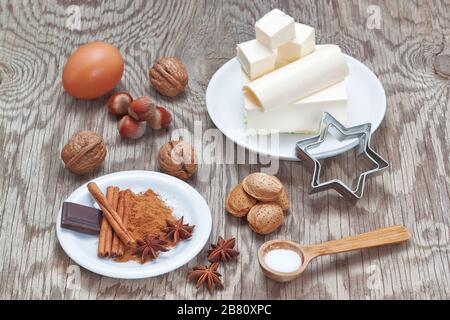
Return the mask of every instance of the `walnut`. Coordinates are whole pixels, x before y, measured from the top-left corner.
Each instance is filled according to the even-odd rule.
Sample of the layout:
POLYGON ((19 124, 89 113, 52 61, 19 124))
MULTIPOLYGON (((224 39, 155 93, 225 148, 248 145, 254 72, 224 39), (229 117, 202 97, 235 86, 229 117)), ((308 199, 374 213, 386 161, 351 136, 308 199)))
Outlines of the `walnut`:
POLYGON ((83 175, 93 170, 102 164, 107 154, 106 146, 103 139, 97 133, 90 131, 82 131, 73 135, 67 144, 63 148, 61 152, 61 157, 67 168, 76 174, 83 175))
POLYGON ((196 156, 194 148, 186 142, 182 141, 178 141, 170 141, 163 145, 159 151, 158 160, 160 169, 165 173, 176 177, 180 179, 185 180, 192 176, 195 172, 197 167, 196 162, 196 156))
POLYGON ((177 95, 182 92, 185 88, 188 82, 188 75, 185 67, 181 61, 177 58, 173 57, 164 57, 159 59, 149 71, 150 82, 157 91, 164 96, 173 97, 177 95))

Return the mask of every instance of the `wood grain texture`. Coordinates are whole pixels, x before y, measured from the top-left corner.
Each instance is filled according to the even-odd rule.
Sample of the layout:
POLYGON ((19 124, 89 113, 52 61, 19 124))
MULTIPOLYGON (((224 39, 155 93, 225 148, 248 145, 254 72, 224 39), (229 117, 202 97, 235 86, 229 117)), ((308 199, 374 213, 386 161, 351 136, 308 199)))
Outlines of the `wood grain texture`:
MULTIPOLYGON (((226 266, 224 279, 226 288, 213 294, 212 298, 311 299, 450 299, 450 234, 448 209, 450 205, 450 127, 449 82, 433 74, 432 61, 437 54, 450 51, 450 1, 365 0, 239 1, 12 1, 0 0, 0 299, 50 298, 65 299, 174 299, 178 298, 201 299, 211 297, 205 289, 197 291, 185 279, 190 267, 205 262, 206 247, 197 258, 175 272, 153 279, 128 281, 104 278, 81 268, 81 287, 76 289, 67 284, 74 264, 58 245, 55 229, 55 216, 65 198, 80 185, 92 178, 112 172, 135 169, 157 170, 156 157, 159 148, 176 128, 187 128, 192 132, 196 125, 203 130, 215 127, 206 113, 205 91, 210 78, 217 69, 235 54, 235 44, 253 38, 253 22, 274 6, 289 12, 295 19, 316 27, 317 43, 335 43, 371 68, 380 79, 386 91, 388 108, 384 121, 371 140, 374 148, 391 162, 391 170, 367 182, 365 197, 356 204, 347 203, 332 192, 310 196, 306 192, 310 175, 300 164, 282 161, 277 175, 288 189, 292 208, 282 228, 270 236, 259 236, 250 231, 245 222, 230 216, 223 211, 225 194, 249 173, 259 170, 259 165, 200 164, 198 175, 189 181, 206 199, 213 213, 212 242, 220 235, 235 236, 242 253, 238 261, 226 266), (105 110, 106 97, 91 101, 78 101, 63 93, 61 75, 65 60, 76 47, 91 40, 104 40, 120 47, 126 61, 126 71, 118 89, 130 90, 133 96, 150 95, 173 111, 174 121, 170 131, 149 133, 140 141, 125 141, 118 138, 115 121, 105 110), (299 280, 285 284, 279 284, 265 278, 258 268, 257 249, 264 241, 280 238, 310 245, 395 224, 405 224, 413 237, 405 244, 315 259, 299 280), (85 177, 78 177, 65 170, 59 158, 61 147, 78 130, 94 130, 104 137, 109 147, 108 159, 101 169, 85 177), (165 99, 148 86, 147 71, 155 59, 165 55, 176 55, 184 61, 190 75, 189 90, 179 98, 165 99), (69 5, 78 5, 81 10, 81 30, 72 30, 66 26, 69 5), (367 28, 368 6, 379 5, 382 20, 380 29, 367 28)), ((329 165, 329 174, 337 176, 350 171, 355 164, 354 155, 348 153, 329 165)))

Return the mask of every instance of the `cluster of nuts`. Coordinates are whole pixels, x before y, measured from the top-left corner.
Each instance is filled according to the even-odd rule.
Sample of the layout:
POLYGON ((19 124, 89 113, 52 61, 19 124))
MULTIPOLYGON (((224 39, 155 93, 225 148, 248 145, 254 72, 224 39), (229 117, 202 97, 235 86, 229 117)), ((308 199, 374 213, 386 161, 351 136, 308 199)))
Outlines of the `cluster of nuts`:
POLYGON ((119 134, 124 138, 133 139, 137 139, 143 136, 146 130, 147 126, 154 130, 158 130, 169 126, 172 120, 172 115, 167 109, 154 103, 150 97, 144 96, 134 100, 129 93, 123 92, 119 92, 110 97, 107 104, 110 114, 117 116, 123 116, 118 123, 119 134))
POLYGON ((158 159, 159 166, 161 171, 168 174, 176 177, 185 181, 195 173, 197 167, 196 154, 194 149, 191 145, 184 141, 178 140, 174 140, 168 142, 161 147, 159 152, 158 159))
POLYGON ((281 226, 284 220, 284 211, 289 210, 289 200, 286 190, 278 178, 262 173, 253 173, 248 176, 229 193, 225 202, 225 210, 236 217, 242 217, 247 216, 247 220, 251 229, 255 232, 261 234, 267 234, 271 233, 281 226))
MULTIPOLYGON (((150 97, 144 96, 134 100, 129 93, 124 92, 120 92, 111 96, 108 102, 108 108, 111 114, 122 117, 118 124, 118 129, 120 134, 123 138, 136 139, 142 137, 145 133, 147 126, 154 130, 158 130, 169 126, 172 120, 172 115, 167 109, 154 103, 150 97)), ((165 96, 172 97, 176 96, 184 90, 188 82, 188 75, 185 67, 181 61, 174 57, 165 57, 158 60, 149 71, 150 84, 161 94, 165 96)))
MULTIPOLYGON (((118 130, 121 137, 131 139, 138 139, 145 134, 147 127, 156 130, 167 128, 172 120, 172 115, 167 109, 154 103, 150 97, 146 96, 135 99, 127 92, 119 92, 112 95, 107 102, 108 110, 112 115, 121 117, 118 123, 118 130)), ((67 168, 77 174, 85 174, 92 171, 102 164, 106 156, 106 146, 102 138, 93 131, 82 131, 74 134, 61 151, 61 157, 67 168)), ((150 84, 161 94, 170 97, 174 97, 183 91, 188 83, 188 75, 185 67, 181 61, 174 57, 165 57, 158 60, 149 71, 150 84)), ((162 171, 182 179, 186 179, 193 175, 196 170, 195 151, 189 144, 179 141, 170 141, 161 148, 158 160, 162 171)))

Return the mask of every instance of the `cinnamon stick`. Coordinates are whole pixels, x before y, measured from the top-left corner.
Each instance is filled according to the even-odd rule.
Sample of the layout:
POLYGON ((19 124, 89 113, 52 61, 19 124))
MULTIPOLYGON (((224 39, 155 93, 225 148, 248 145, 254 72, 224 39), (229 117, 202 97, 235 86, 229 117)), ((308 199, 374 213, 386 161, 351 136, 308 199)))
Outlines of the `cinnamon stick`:
MULTIPOLYGON (((111 255, 113 257, 121 257, 123 254, 123 246, 121 251, 121 242, 119 237, 115 232, 113 238, 112 242, 111 255)), ((119 216, 122 220, 123 225, 126 227, 126 226, 123 220, 124 206, 124 191, 120 191, 119 194, 118 201, 117 212, 119 216)))
MULTIPOLYGON (((131 191, 129 190, 125 190, 123 194, 123 215, 122 220, 123 224, 127 229, 129 217, 130 211, 130 203, 131 191)), ((122 256, 123 254, 125 249, 123 243, 120 243, 119 250, 122 256)))
MULTIPOLYGON (((110 254, 111 248, 108 248, 106 244, 109 231, 109 229, 113 230, 105 217, 103 217, 101 223, 98 245, 98 256, 101 257, 108 257, 110 254)), ((107 199, 110 204, 113 198, 113 188, 109 187, 108 186, 106 196, 107 199)))
POLYGON ((127 245, 132 245, 136 242, 133 237, 129 231, 124 226, 119 216, 116 211, 109 203, 106 198, 98 187, 96 183, 90 182, 87 186, 89 191, 93 197, 99 205, 104 215, 107 219, 109 223, 117 234, 123 243, 127 245))
MULTIPOLYGON (((111 187, 111 186, 107 188, 107 196, 106 196, 113 209, 117 211, 119 194, 120 190, 118 187, 111 187), (111 193, 111 199, 108 198, 108 193, 111 193)), ((105 251, 109 253, 110 256, 114 256, 112 254, 112 245, 114 234, 114 232, 112 227, 108 222, 108 227, 106 233, 105 251)))

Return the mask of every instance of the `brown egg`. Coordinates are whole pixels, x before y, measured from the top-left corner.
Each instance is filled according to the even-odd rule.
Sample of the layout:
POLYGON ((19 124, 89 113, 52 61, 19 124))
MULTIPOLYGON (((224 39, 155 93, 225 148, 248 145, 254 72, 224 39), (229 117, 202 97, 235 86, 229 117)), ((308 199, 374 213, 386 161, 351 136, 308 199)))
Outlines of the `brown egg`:
POLYGON ((71 96, 81 99, 92 99, 100 97, 104 95, 113 89, 121 79, 124 69, 124 62, 121 53, 116 47, 104 42, 96 41, 80 46, 68 59, 64 67, 62 78, 64 88, 71 96))

